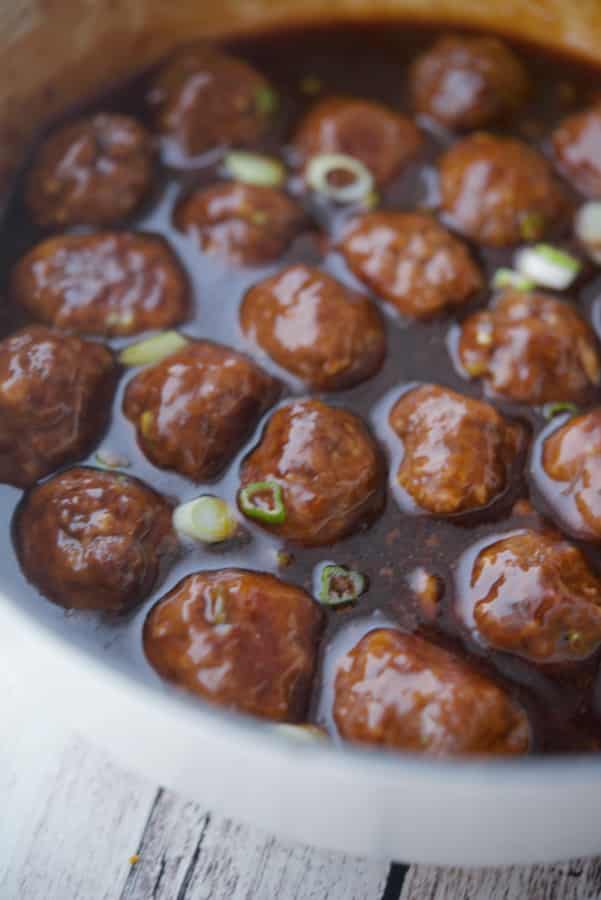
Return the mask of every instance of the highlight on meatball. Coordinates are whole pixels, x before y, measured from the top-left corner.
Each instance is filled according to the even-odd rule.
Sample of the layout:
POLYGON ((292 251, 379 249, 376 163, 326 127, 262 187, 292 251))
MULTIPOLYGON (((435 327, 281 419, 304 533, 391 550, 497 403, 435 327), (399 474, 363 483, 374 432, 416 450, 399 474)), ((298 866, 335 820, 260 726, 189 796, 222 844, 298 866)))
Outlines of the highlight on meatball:
POLYGON ((442 157, 439 168, 442 208, 454 228, 479 243, 496 247, 512 246, 523 240, 539 240, 567 209, 564 194, 544 157, 525 143, 519 140, 478 133, 465 138, 452 146, 442 157))
POLYGON ((329 275, 313 267, 297 263, 256 284, 245 296, 240 313, 241 328, 246 335, 278 364, 317 390, 332 391, 349 388, 369 378, 378 371, 385 357, 386 343, 384 328, 377 309, 368 298, 346 287, 329 275))
POLYGON ((392 408, 389 419, 393 431, 403 441, 403 457, 396 476, 397 482, 419 508, 435 515, 447 515, 475 510, 486 506, 502 494, 510 482, 510 476, 525 437, 522 427, 508 422, 490 404, 473 399, 437 385, 423 385, 405 392, 392 408))
POLYGON ((383 507, 385 496, 385 476, 382 458, 378 447, 362 420, 351 412, 312 399, 298 401, 280 408, 272 415, 257 446, 246 458, 241 467, 238 503, 242 512, 273 533, 308 546, 318 546, 335 542, 373 520, 383 507))
POLYGON ((101 434, 108 418, 117 371, 112 355, 104 346, 37 325, 25 328, 0 341, 0 481, 20 487, 29 486, 61 465, 85 455, 101 434))
POLYGON ((91 234, 71 234, 49 238, 38 244, 20 260, 13 270, 11 280, 11 297, 35 319, 57 327, 82 333, 115 336, 136 334, 146 330, 167 328, 181 322, 186 315, 188 303, 188 286, 186 276, 177 258, 164 239, 158 236, 131 232, 107 232, 91 234))
POLYGON ((569 116, 562 120, 551 136, 552 145, 557 165, 560 171, 579 192, 592 199, 601 199, 601 101, 592 106, 578 113, 569 116))
POLYGON ((483 280, 479 268, 462 242, 453 236, 430 216, 422 213, 386 212, 369 213, 357 218, 348 229, 340 246, 350 270, 377 295, 390 302, 404 315, 425 319, 442 312, 447 308, 461 305, 482 288, 483 280))
POLYGON ((212 149, 229 145, 250 146, 259 141, 269 126, 277 99, 267 80, 247 63, 207 45, 197 44, 180 50, 160 69, 148 94, 148 104, 154 116, 155 127, 159 133, 173 141, 182 157, 196 156, 212 149))
POLYGON ((123 404, 124 413, 136 427, 138 443, 149 460, 158 467, 173 470, 197 482, 213 479, 226 467, 257 423, 260 417, 276 400, 280 391, 279 383, 245 356, 227 347, 204 340, 197 340, 169 356, 159 363, 141 371, 128 383, 123 404))
POLYGON ((601 407, 571 419, 556 430, 543 443, 542 468, 547 478, 544 485, 539 484, 555 516, 563 526, 580 538, 597 541, 601 539, 601 407))
POLYGON ((463 324, 458 350, 460 363, 471 378, 482 378, 488 391, 522 403, 535 405, 553 401, 582 402, 599 383, 601 374, 598 345, 592 330, 569 303, 540 292, 524 292, 507 290, 500 294, 493 306, 469 317, 463 324))
POLYGON ((16 542, 21 566, 26 576, 46 598, 68 609, 90 610, 119 613, 130 609, 151 593, 165 565, 175 555, 177 543, 172 527, 172 508, 165 499, 141 481, 124 475, 87 467, 79 467, 66 470, 32 489, 18 509, 16 521, 16 542))
POLYGON ((567 541, 557 532, 526 529, 515 532, 488 545, 479 552, 464 583, 457 586, 457 610, 459 617, 479 642, 538 663, 571 662, 583 660, 597 650, 601 643, 601 579, 590 567, 582 551, 567 541))
POLYGON ((161 677, 182 687, 213 703, 269 720, 295 722, 303 720, 306 715, 315 663, 317 647, 323 624, 322 611, 306 592, 269 574, 233 569, 190 574, 156 604, 148 616, 144 628, 144 648, 148 661, 161 677))
POLYGON ((369 169, 378 185, 391 180, 417 155, 422 139, 419 131, 410 119, 378 102, 342 97, 331 97, 318 102, 303 119, 293 138, 293 146, 303 164, 313 157, 322 154, 340 153, 351 156, 363 163, 369 169))
POLYGON ((295 201, 284 192, 276 188, 232 182, 224 182, 196 190, 180 201, 175 210, 174 219, 176 227, 192 237, 202 251, 241 265, 259 265, 278 259, 307 224, 304 212, 295 201))
POLYGON ((75 121, 56 130, 43 142, 37 153, 29 173, 26 186, 26 201, 31 215, 36 224, 47 227, 58 227, 82 224, 104 226, 117 223, 131 216, 139 207, 152 187, 154 168, 152 141, 145 129, 131 117, 115 114, 99 113, 75 121))
POLYGON ((367 633, 340 662, 335 681, 334 718, 341 736, 350 741, 439 756, 470 754, 512 755, 526 753, 530 748, 531 734, 527 715, 500 686, 474 670, 467 662, 444 649, 415 635, 402 633, 392 628, 380 628, 367 633))
POLYGON ((437 40, 431 48, 416 59, 410 70, 410 85, 415 110, 450 129, 463 130, 481 127, 506 117, 521 107, 529 94, 528 76, 519 59, 501 40, 493 37, 475 37, 459 35, 444 35, 437 40))

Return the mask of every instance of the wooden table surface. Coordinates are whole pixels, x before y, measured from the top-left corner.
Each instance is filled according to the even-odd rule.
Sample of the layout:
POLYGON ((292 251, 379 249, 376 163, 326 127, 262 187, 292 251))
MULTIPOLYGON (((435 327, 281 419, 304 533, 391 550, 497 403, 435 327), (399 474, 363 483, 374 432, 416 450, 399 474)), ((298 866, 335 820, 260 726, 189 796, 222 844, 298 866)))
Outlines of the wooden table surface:
POLYGON ((469 870, 400 865, 351 857, 285 842, 225 818, 197 803, 181 798, 118 766, 103 752, 51 717, 57 699, 44 696, 43 675, 35 687, 22 685, 16 671, 3 679, 0 703, 0 900, 398 900, 590 900, 601 897, 601 860, 574 861, 549 867, 534 866, 509 869, 469 870))

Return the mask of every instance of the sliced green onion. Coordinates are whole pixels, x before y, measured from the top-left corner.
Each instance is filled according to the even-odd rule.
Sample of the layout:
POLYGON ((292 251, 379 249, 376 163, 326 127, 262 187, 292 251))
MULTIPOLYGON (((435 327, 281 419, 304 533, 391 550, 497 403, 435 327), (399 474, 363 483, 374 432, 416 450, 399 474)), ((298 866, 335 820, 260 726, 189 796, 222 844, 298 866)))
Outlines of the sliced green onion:
POLYGON ((374 177, 367 167, 359 160, 349 155, 338 153, 329 153, 315 156, 310 159, 306 171, 307 182, 313 190, 331 199, 341 203, 351 203, 358 202, 369 196, 374 189, 374 177), (353 176, 349 184, 337 186, 330 181, 330 177, 337 173, 353 176))
POLYGON ((514 261, 515 267, 519 273, 539 285, 557 290, 562 290, 570 286, 577 276, 581 268, 580 261, 566 252, 547 244, 539 244, 533 247, 523 248, 516 253, 514 261))
POLYGON ((582 205, 578 211, 575 221, 575 228, 576 236, 585 248, 590 258, 596 263, 601 264, 601 202, 595 202, 591 201, 582 205))
POLYGON ((530 212, 523 217, 520 222, 520 230, 522 238, 527 241, 534 240, 541 235, 544 228, 545 222, 544 216, 540 213, 536 212, 530 212))
POLYGON ((157 363, 186 346, 189 342, 187 338, 175 331, 166 331, 128 346, 119 355, 119 361, 126 366, 139 366, 157 363))
POLYGON ((365 590, 366 585, 365 578, 361 573, 343 566, 331 564, 324 567, 321 573, 320 586, 318 597, 319 601, 325 605, 334 606, 355 602, 365 590))
POLYGON ((561 414, 568 413, 571 415, 576 415, 580 412, 579 407, 572 403, 568 402, 555 402, 546 404, 543 408, 543 414, 546 419, 550 420, 556 416, 561 414))
POLYGON ((98 465, 108 469, 121 468, 128 468, 131 464, 128 458, 107 448, 100 448, 95 455, 95 459, 98 465))
POLYGON ((260 86, 255 93, 255 100, 257 111, 264 116, 268 116, 274 113, 278 106, 278 96, 274 89, 268 86, 260 86))
POLYGON ((207 495, 182 504, 176 507, 173 514, 173 521, 174 527, 178 532, 196 540, 206 543, 218 543, 229 539, 236 533, 238 525, 234 512, 225 501, 217 497, 207 495))
POLYGON ((285 179, 286 173, 284 166, 279 160, 264 155, 243 151, 233 151, 226 154, 224 161, 224 168, 227 175, 234 179, 244 183, 260 186, 271 186, 275 187, 281 185, 285 179))
POLYGON ((281 486, 276 481, 263 481, 247 484, 239 493, 239 504, 242 511, 247 517, 270 524, 282 524, 286 518, 286 513, 281 486))
POLYGON ((317 76, 308 75, 301 79, 300 86, 301 93, 312 96, 321 92, 323 86, 321 81, 317 76))
POLYGON ((319 727, 312 725, 302 725, 281 724, 274 726, 280 733, 301 741, 327 740, 327 735, 319 727))
POLYGON ((512 269, 503 267, 496 270, 492 280, 492 287, 495 289, 509 288, 520 291, 531 291, 535 286, 535 282, 512 269))

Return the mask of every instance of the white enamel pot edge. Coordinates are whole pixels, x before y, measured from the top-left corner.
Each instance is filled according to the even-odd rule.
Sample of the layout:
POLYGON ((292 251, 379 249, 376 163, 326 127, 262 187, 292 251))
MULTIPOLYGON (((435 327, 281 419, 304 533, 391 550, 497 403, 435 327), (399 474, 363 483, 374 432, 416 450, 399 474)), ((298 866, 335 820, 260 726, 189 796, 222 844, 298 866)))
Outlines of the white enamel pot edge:
POLYGON ((496 865, 559 860, 601 852, 601 761, 593 757, 534 758, 508 762, 442 761, 309 744, 273 735, 264 725, 182 701, 121 674, 35 622, 8 599, 0 596, 0 678, 9 691, 14 679, 26 680, 51 712, 101 746, 125 766, 210 808, 254 825, 280 837, 357 855, 444 865, 496 865))

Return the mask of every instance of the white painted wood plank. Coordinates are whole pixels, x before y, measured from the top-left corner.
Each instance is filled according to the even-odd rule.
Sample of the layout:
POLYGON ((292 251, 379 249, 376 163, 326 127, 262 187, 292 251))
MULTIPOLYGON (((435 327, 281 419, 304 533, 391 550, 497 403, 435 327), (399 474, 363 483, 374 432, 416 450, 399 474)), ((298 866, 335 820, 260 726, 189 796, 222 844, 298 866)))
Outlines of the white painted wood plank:
POLYGON ((575 861, 549 866, 522 866, 502 869, 494 868, 468 870, 459 868, 445 869, 423 866, 410 867, 404 885, 400 900, 599 900, 601 896, 601 859, 584 861, 575 861))

